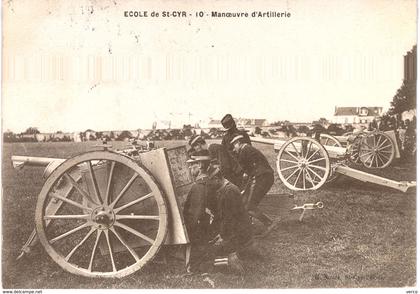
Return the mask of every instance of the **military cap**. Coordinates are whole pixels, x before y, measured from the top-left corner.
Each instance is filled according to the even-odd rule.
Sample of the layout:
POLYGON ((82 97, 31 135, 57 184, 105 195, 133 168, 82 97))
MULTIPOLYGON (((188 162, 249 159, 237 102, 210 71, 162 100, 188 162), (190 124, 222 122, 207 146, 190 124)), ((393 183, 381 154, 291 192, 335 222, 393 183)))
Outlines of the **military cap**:
POLYGON ((209 161, 211 160, 211 157, 209 156, 191 156, 191 157, 188 161, 187 159, 187 163, 193 163, 209 161))
POLYGON ((229 130, 236 126, 236 124, 231 114, 226 114, 222 119, 221 121, 222 125, 223 126, 225 130, 229 130))
POLYGON ((200 135, 193 135, 190 139, 188 143, 190 146, 194 146, 196 144, 201 143, 205 143, 204 137, 203 139, 200 135))

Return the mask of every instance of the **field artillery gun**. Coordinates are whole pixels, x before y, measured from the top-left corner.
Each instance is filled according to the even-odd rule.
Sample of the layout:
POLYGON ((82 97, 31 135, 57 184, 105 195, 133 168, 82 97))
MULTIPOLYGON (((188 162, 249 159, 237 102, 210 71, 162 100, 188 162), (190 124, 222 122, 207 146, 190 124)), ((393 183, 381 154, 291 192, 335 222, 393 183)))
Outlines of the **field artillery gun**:
MULTIPOLYGON (((364 182, 368 182, 396 189, 406 193, 408 189, 416 186, 416 181, 396 181, 378 176, 348 167, 346 163, 352 155, 349 151, 349 148, 342 147, 337 144, 325 144, 325 135, 322 142, 322 135, 320 141, 309 137, 297 137, 287 140, 271 139, 255 137, 251 137, 251 141, 261 143, 273 145, 278 154, 276 163, 278 175, 285 186, 292 190, 298 191, 315 190, 320 188, 327 182, 333 181, 338 175, 342 174, 364 182)), ((369 153, 370 160, 376 162, 379 152, 390 148, 396 148, 392 144, 388 136, 382 136, 382 133, 372 133, 372 136, 368 135, 363 142, 365 150, 360 147, 361 157, 367 157, 361 154, 369 153), (386 149, 379 149, 386 145, 386 149)), ((392 160, 395 155, 395 149, 392 149, 391 153, 383 153, 388 155, 387 162, 392 160)), ((368 167, 374 167, 370 163, 368 167)))
POLYGON ((376 130, 374 131, 363 131, 355 133, 347 133, 341 136, 334 136, 326 134, 321 134, 319 142, 325 146, 347 147, 350 161, 357 164, 363 164, 366 168, 373 169, 382 169, 388 167, 394 160, 400 158, 400 151, 396 136, 394 131, 386 131, 384 132, 376 130))
POLYGON ((36 230, 32 234, 22 250, 26 252, 39 240, 51 258, 65 270, 74 274, 90 277, 108 278, 124 277, 142 268, 146 263, 154 258, 163 245, 182 245, 186 250, 185 257, 188 262, 190 250, 188 235, 184 225, 181 210, 193 180, 186 164, 187 158, 186 147, 162 148, 139 153, 131 157, 121 152, 109 151, 105 146, 104 150, 87 152, 68 159, 18 156, 12 156, 13 166, 18 169, 28 166, 40 166, 45 167, 44 175, 46 179, 37 200, 35 215, 36 230))

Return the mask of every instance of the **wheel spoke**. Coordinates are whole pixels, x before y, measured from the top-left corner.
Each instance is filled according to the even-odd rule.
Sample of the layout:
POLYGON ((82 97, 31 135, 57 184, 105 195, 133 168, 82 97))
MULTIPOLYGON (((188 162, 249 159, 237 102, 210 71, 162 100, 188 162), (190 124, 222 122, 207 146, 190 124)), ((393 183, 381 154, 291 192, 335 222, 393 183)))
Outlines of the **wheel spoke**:
POLYGON ((387 148, 391 147, 392 149, 392 145, 390 144, 391 145, 387 145, 383 147, 376 149, 379 151, 380 151, 387 148))
POLYGON ((86 215, 46 215, 44 216, 44 220, 57 219, 88 219, 90 215, 88 214, 84 214, 86 215))
POLYGON ((65 173, 64 176, 78 192, 91 203, 93 204, 97 204, 83 188, 67 173, 65 173))
POLYGON ((115 213, 117 213, 124 209, 142 201, 143 201, 153 196, 153 193, 149 193, 126 204, 122 206, 115 209, 114 210, 115 213))
POLYGON ((380 144, 382 137, 379 137, 379 139, 375 147, 377 148, 382 145, 380 145, 380 144))
POLYGON ((303 169, 302 177, 303 183, 303 189, 306 190, 306 181, 305 176, 306 178, 305 173, 305 169, 303 169))
POLYGON ((94 189, 95 195, 97 199, 99 204, 103 204, 101 203, 103 202, 98 188, 96 177, 95 177, 91 161, 89 160, 87 163, 88 167, 92 182, 94 189))
POLYGON ((296 164, 296 161, 293 161, 284 159, 280 159, 280 161, 285 162, 292 163, 296 164))
POLYGON ((320 166, 308 164, 307 166, 314 168, 316 168, 324 171, 328 170, 325 168, 320 166))
MULTIPOLYGON (((291 142, 291 144, 295 150, 297 155, 300 156, 301 156, 301 153, 299 152, 298 151, 295 145, 294 146, 294 142, 291 142)), ((301 145, 301 152, 302 150, 302 143, 301 145)))
POLYGON ((305 171, 307 174, 307 175, 309 178, 313 188, 314 186, 315 188, 315 183, 314 183, 312 178, 308 171, 305 169, 305 171))
POLYGON ((285 151, 286 153, 297 161, 300 160, 298 158, 285 149, 285 151))
POLYGON ((129 188, 134 181, 138 176, 138 175, 136 172, 128 182, 124 188, 122 189, 120 193, 116 198, 110 205, 110 206, 112 209, 115 205, 125 193, 129 188))
POLYGON ((111 244, 109 238, 109 232, 110 231, 106 230, 104 232, 106 239, 108 247, 109 252, 112 265, 113 271, 114 272, 118 271, 117 270, 115 265, 114 256, 113 256, 111 244))
POLYGON ((115 164, 114 160, 111 165, 110 171, 108 179, 106 192, 105 199, 105 203, 108 204, 109 204, 109 196, 111 184, 113 173, 115 165, 115 164))
POLYGON ((118 239, 127 249, 129 251, 136 261, 137 263, 140 259, 136 253, 128 244, 117 232, 113 227, 110 227, 111 232, 115 233, 114 234, 118 239))
POLYGON ((281 172, 282 170, 282 172, 293 168, 297 168, 299 166, 297 165, 293 165, 295 166, 290 166, 283 169, 280 169, 281 172))
POLYGON ((302 172, 302 169, 299 169, 299 173, 295 181, 293 186, 296 187, 296 185, 300 176, 302 172))
POLYGON ((152 220, 160 220, 160 218, 159 216, 149 215, 116 215, 116 220, 123 219, 135 219, 152 220))
POLYGON ((312 144, 312 140, 311 142, 310 140, 309 145, 306 152, 305 157, 306 159, 308 156, 310 149, 311 151, 312 144))
POLYGON ((376 166, 377 168, 379 166, 378 161, 378 156, 379 155, 375 154, 375 158, 376 166))
POLYGON ((76 245, 72 250, 65 258, 66 261, 68 261, 78 248, 83 245, 85 241, 89 238, 96 229, 93 226, 91 229, 79 244, 76 245))
POLYGON ((381 166, 385 165, 384 164, 384 161, 382 159, 382 154, 380 153, 378 153, 378 157, 381 162, 381 166))
POLYGON ((369 159, 370 159, 373 157, 373 153, 369 154, 369 155, 365 160, 361 159, 365 164, 368 164, 369 159))
POLYGON ((289 179, 301 168, 296 168, 296 170, 289 175, 285 180, 287 183, 288 179, 289 179))
POLYGON ((314 174, 315 176, 319 178, 319 181, 320 179, 322 182, 322 178, 315 172, 309 167, 308 166, 308 170, 314 174))
POLYGON ((367 152, 365 153, 359 154, 359 157, 368 156, 369 154, 369 156, 373 154, 373 152, 369 151, 371 152, 367 152))
POLYGON ((55 198, 72 205, 82 209, 85 210, 92 211, 92 208, 85 206, 67 198, 62 196, 55 192, 51 192, 51 197, 55 198))
POLYGON ((50 240, 49 241, 50 244, 52 244, 80 230, 90 225, 90 224, 86 222, 86 223, 83 224, 73 229, 54 238, 50 240))
POLYGON ((153 244, 154 240, 141 233, 136 230, 121 223, 116 221, 114 224, 114 225, 122 228, 131 233, 148 242, 151 244, 153 244))
POLYGON ((391 151, 382 150, 379 152, 384 153, 390 153, 390 154, 394 152, 391 151))
POLYGON ((91 273, 92 270, 92 267, 95 254, 96 249, 99 242, 100 237, 102 232, 101 230, 97 230, 97 235, 96 239, 92 252, 90 261, 88 269, 91 273))
POLYGON ((308 164, 309 164, 320 161, 325 160, 324 158, 318 158, 320 159, 316 159, 308 162, 308 164))
POLYGON ((308 158, 307 157, 308 162, 314 155, 320 151, 320 149, 316 149, 318 150, 315 150, 313 154, 308 158))
POLYGON ((379 148, 383 146, 383 144, 384 144, 388 141, 385 137, 385 139, 379 146, 379 143, 377 147, 379 148))

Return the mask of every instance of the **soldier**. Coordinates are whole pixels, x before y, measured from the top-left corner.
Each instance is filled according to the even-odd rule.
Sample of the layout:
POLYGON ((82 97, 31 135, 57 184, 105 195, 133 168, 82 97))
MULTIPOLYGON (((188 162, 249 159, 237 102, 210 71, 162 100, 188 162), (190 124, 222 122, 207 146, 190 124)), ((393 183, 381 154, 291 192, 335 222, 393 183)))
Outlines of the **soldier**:
POLYGON ((211 172, 212 176, 209 177, 208 181, 209 189, 217 191, 208 195, 216 201, 217 207, 215 214, 215 218, 218 222, 218 234, 210 243, 206 252, 197 263, 202 263, 209 262, 215 266, 227 266, 237 272, 244 273, 244 268, 240 258, 241 253, 249 250, 254 246, 250 219, 243 205, 242 198, 239 188, 231 183, 222 176, 221 172, 216 169, 211 172))
POLYGON ((233 147, 230 142, 236 134, 240 134, 244 137, 244 141, 251 145, 250 139, 246 131, 242 130, 238 130, 235 122, 231 114, 227 114, 222 118, 221 122, 226 132, 222 139, 222 145, 226 152, 229 156, 222 157, 221 166, 223 173, 224 177, 234 184, 241 188, 242 188, 243 184, 243 172, 235 157, 233 153, 233 147))
POLYGON ((245 207, 249 214, 251 216, 262 222, 266 228, 264 232, 260 235, 262 236, 266 235, 277 226, 278 221, 274 221, 261 211, 258 209, 258 205, 274 183, 274 172, 264 155, 257 149, 246 143, 246 139, 241 135, 237 135, 229 142, 234 146, 234 150, 238 156, 238 161, 244 171, 249 177, 247 186, 244 195, 244 201, 245 207))
POLYGON ((190 139, 188 143, 191 147, 191 148, 188 152, 190 156, 193 155, 197 155, 199 156, 204 155, 208 155, 207 146, 205 139, 199 135, 193 135, 190 139))
POLYGON ((193 156, 187 162, 189 166, 191 173, 195 179, 195 181, 188 194, 184 206, 183 215, 191 246, 191 263, 194 263, 197 258, 203 255, 203 251, 205 252, 209 242, 217 234, 214 229, 214 213, 216 209, 216 204, 214 199, 208 195, 215 192, 215 190, 212 191, 208 184, 210 160, 210 156, 193 156))

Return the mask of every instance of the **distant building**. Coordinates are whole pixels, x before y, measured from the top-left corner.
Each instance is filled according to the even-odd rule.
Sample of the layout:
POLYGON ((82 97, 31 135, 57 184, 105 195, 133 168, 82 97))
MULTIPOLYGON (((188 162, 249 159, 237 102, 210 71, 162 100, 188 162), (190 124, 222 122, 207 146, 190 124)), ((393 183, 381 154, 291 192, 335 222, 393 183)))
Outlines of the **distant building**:
POLYGON ((269 124, 266 119, 253 119, 243 118, 239 118, 236 122, 238 126, 241 126, 245 128, 251 128, 260 127, 269 126, 269 124))
MULTIPOLYGON (((249 128, 262 127, 269 126, 268 120, 264 119, 257 119, 241 118, 237 118, 239 119, 234 118, 234 119, 236 123, 239 128, 249 128)), ((211 119, 208 124, 208 128, 221 128, 223 127, 220 120, 211 119)))
POLYGON ((374 117, 379 117, 382 115, 383 109, 382 107, 335 107, 335 110, 333 118, 331 120, 332 123, 343 124, 367 124, 373 121, 374 117))
POLYGON ((208 124, 208 127, 209 129, 214 128, 221 128, 223 127, 221 123, 221 120, 219 120, 211 119, 208 124))
POLYGON ((52 135, 48 133, 38 133, 40 134, 36 134, 36 140, 39 142, 46 142, 51 140, 52 135))

